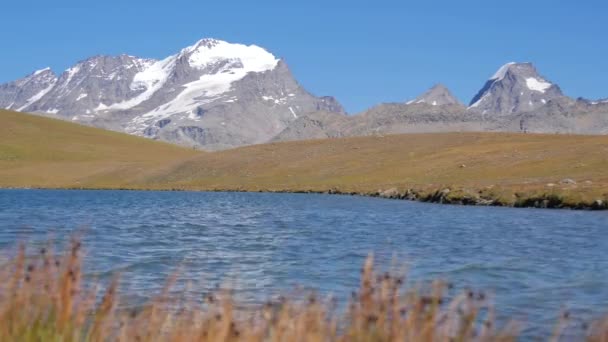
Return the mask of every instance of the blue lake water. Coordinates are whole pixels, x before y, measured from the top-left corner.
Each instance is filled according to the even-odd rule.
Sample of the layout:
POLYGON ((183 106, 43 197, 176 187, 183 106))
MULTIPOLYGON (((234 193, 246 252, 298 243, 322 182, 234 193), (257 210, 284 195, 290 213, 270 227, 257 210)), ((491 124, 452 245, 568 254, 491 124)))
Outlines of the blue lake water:
POLYGON ((242 298, 260 298, 293 289, 295 285, 314 288, 343 298, 358 286, 360 268, 367 254, 373 251, 379 264, 389 266, 394 256, 410 265, 409 277, 414 280, 447 279, 460 288, 467 286, 495 293, 499 315, 527 321, 526 332, 532 334, 549 331, 561 308, 568 307, 577 321, 587 320, 608 311, 608 212, 596 212, 449 206, 359 197, 298 194, 164 192, 104 191, 0 190, 0 247, 12 247, 17 240, 44 241, 50 238, 63 239, 79 229, 83 230, 88 272, 102 279, 120 271, 129 290, 143 297, 156 293, 179 264, 183 278, 212 285, 229 279, 242 298))

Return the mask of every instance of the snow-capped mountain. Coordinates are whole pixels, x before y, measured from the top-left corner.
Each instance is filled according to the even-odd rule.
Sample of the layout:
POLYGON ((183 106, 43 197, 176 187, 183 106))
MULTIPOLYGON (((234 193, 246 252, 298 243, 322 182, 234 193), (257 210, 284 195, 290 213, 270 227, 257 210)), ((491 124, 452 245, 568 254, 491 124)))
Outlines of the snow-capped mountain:
POLYGON ((598 100, 572 99, 563 94, 558 86, 539 74, 531 63, 509 63, 501 67, 485 84, 466 108, 445 86, 438 84, 408 103, 386 103, 377 105, 357 115, 347 116, 339 103, 333 97, 314 97, 299 85, 284 62, 262 48, 252 45, 233 44, 215 39, 204 39, 162 60, 145 59, 126 55, 93 57, 78 63, 57 76, 48 68, 34 72, 24 78, 0 86, 0 108, 36 113, 165 141, 208 149, 220 149, 272 141, 380 134, 423 132, 486 131, 600 134, 608 134, 608 99, 598 100))
POLYGON ((452 94, 448 88, 441 84, 437 84, 421 95, 415 99, 407 102, 406 104, 420 104, 425 103, 433 106, 454 105, 461 105, 460 101, 452 94))
POLYGON ((36 71, 22 79, 11 82, 6 84, 0 85, 0 108, 10 109, 18 111, 22 111, 37 102, 53 88, 57 81, 56 75, 48 68, 36 71))
POLYGON ((549 101, 563 96, 560 88, 540 75, 531 63, 508 63, 500 68, 486 83, 484 86, 472 100, 469 107, 471 109, 478 110, 485 114, 496 114, 501 115, 531 111, 543 106, 549 101))
POLYGON ((264 49, 254 45, 235 44, 213 39, 203 39, 162 60, 144 59, 126 55, 93 57, 76 64, 57 77, 48 69, 39 71, 23 79, 0 86, 0 107, 52 116, 87 124, 187 145, 200 146, 209 149, 219 149, 268 141, 300 115, 321 110, 343 113, 341 105, 331 97, 315 97, 302 88, 293 77, 286 64, 264 49))
POLYGON ((328 113, 316 113, 300 117, 277 136, 274 140, 296 140, 312 138, 371 135, 382 134, 437 132, 483 131, 555 133, 596 134, 608 134, 608 100, 593 101, 581 99, 575 100, 563 95, 559 87, 539 74, 531 63, 508 63, 499 69, 486 83, 482 89, 474 98, 468 108, 464 106, 442 85, 437 85, 415 99, 404 103, 386 103, 375 106, 357 115, 342 117, 328 113))

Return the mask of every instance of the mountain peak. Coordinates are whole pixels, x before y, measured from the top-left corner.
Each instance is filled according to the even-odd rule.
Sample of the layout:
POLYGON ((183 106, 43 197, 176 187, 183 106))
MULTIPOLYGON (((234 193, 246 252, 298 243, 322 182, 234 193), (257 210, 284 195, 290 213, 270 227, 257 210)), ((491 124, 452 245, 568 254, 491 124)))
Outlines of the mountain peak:
POLYGON ((233 43, 211 38, 205 38, 197 41, 194 45, 184 48, 176 57, 185 57, 192 68, 201 69, 213 64, 223 61, 230 60, 247 72, 261 72, 274 69, 279 61, 275 56, 266 50, 256 45, 248 45, 233 43))
POLYGON ((407 104, 420 104, 425 103, 434 106, 438 106, 460 104, 457 98, 453 96, 449 89, 442 84, 436 84, 424 93, 415 99, 407 102, 407 104))
POLYGON ((204 47, 208 48, 212 48, 216 46, 221 43, 225 43, 227 42, 223 41, 213 38, 203 38, 196 42, 194 45, 196 48, 204 47))
POLYGON ((512 66, 518 64, 515 62, 509 62, 499 68, 497 71, 489 80, 501 80, 504 78, 511 67, 512 66))
POLYGON ((491 113, 504 114, 532 111, 546 104, 549 100, 563 96, 559 87, 540 75, 534 65, 528 62, 522 63, 511 62, 500 67, 496 73, 488 80, 484 86, 471 101, 469 108, 491 113))
POLYGON ((37 76, 42 74, 53 73, 51 68, 49 67, 47 67, 42 69, 34 71, 31 75, 32 76, 37 76))

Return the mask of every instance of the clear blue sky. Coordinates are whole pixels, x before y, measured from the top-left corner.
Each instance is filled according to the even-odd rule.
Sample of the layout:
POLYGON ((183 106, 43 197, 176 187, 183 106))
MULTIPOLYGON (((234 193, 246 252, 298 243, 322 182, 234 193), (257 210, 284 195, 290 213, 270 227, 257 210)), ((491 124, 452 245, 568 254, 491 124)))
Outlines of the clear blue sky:
POLYGON ((463 102, 468 102, 487 79, 503 64, 510 61, 533 61, 542 74, 560 85, 572 97, 608 98, 608 4, 605 0, 573 1, 537 0, 485 1, 329 1, 317 0, 297 1, 179 1, 104 0, 93 4, 68 0, 36 1, 21 0, 3 2, 0 36, 3 48, 0 54, 0 83, 24 76, 34 70, 49 66, 59 73, 79 60, 93 55, 126 53, 143 57, 161 58, 170 55, 204 37, 212 37, 234 42, 260 45, 286 60, 298 80, 315 95, 335 95, 352 114, 381 102, 405 101, 416 96, 437 82, 445 83, 463 102))

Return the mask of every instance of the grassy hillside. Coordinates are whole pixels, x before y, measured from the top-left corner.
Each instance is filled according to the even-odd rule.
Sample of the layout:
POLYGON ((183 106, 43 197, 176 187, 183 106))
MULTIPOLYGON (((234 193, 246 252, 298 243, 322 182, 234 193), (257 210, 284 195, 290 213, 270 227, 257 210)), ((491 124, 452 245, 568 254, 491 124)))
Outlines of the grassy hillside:
POLYGON ((199 152, 149 140, 45 118, 0 110, 0 187, 58 187, 273 191, 327 191, 376 195, 383 192, 385 197, 406 197, 429 201, 497 204, 531 206, 607 207, 608 198, 608 136, 542 135, 530 134, 474 133, 413 134, 290 142, 258 145, 211 153, 199 152))
POLYGON ((129 187, 145 177, 199 153, 167 144, 127 135, 79 125, 57 120, 7 111, 0 110, 0 187, 129 187))
POLYGON ((394 188, 403 196, 408 189, 413 190, 418 199, 458 201, 471 197, 497 199, 504 204, 522 204, 526 200, 551 198, 557 196, 565 198, 573 205, 579 202, 590 203, 598 199, 605 200, 608 189, 608 136, 582 136, 482 133, 443 133, 439 134, 415 134, 292 142, 252 146, 202 155, 180 165, 170 172, 157 178, 156 181, 169 183, 173 186, 194 189, 324 191, 332 189, 339 192, 373 193, 394 188), (436 190, 452 189, 444 198, 434 198, 436 190), (518 199, 517 193, 526 194, 518 199))

